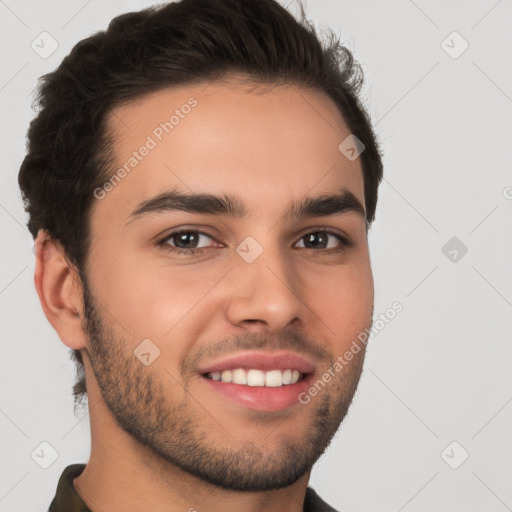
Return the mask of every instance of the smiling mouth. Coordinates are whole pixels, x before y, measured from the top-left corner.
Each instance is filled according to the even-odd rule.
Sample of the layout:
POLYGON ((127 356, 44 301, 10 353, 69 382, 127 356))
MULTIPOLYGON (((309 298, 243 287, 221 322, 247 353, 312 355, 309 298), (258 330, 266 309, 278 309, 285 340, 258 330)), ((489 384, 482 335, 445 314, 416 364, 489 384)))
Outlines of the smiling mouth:
POLYGON ((231 383, 244 386, 257 387, 281 387, 296 384, 304 379, 306 374, 300 372, 296 369, 291 368, 282 370, 276 369, 265 371, 258 369, 253 369, 235 368, 237 369, 209 372, 203 375, 209 379, 226 383, 231 383))
POLYGON ((218 396, 228 398, 228 401, 244 408, 264 412, 276 412, 293 406, 299 403, 299 395, 307 390, 317 372, 315 363, 300 354, 285 350, 271 351, 264 351, 254 350, 241 353, 235 353, 220 360, 209 362, 197 368, 202 380, 214 394, 216 401, 218 396))

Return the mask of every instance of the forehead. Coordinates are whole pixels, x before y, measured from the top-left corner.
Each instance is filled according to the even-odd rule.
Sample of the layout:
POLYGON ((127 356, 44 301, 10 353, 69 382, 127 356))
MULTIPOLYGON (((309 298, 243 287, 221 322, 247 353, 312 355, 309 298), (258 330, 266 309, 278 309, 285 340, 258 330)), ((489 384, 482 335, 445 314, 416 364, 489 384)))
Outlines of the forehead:
POLYGON ((165 89, 140 98, 113 110, 108 120, 109 131, 113 136, 114 163, 110 170, 110 185, 104 200, 94 207, 110 215, 127 215, 139 204, 170 189, 190 193, 228 194, 242 198, 249 211, 280 204, 284 208, 287 202, 299 200, 306 194, 317 195, 338 191, 342 187, 350 191, 364 204, 363 176, 360 160, 350 161, 339 151, 338 146, 350 133, 334 102, 323 93, 293 85, 265 87, 229 82, 221 82, 165 89))

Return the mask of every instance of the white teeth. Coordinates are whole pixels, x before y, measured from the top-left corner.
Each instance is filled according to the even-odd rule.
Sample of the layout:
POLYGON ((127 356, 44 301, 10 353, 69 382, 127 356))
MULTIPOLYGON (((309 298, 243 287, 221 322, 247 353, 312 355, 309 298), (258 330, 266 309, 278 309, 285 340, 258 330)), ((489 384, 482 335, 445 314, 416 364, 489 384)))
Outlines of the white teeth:
POLYGON ((231 370, 225 370, 221 372, 212 372, 206 375, 213 380, 242 385, 254 386, 279 387, 297 383, 301 376, 300 371, 291 369, 281 370, 272 370, 265 372, 258 369, 251 369, 247 370, 239 368, 231 370))
POLYGON ((230 370, 224 370, 221 374, 221 381, 228 383, 232 382, 232 371, 230 370))
POLYGON ((252 369, 247 372, 247 384, 250 386, 264 386, 265 384, 265 375, 263 371, 254 369, 252 369))
POLYGON ((282 386, 282 372, 279 370, 274 370, 266 372, 265 379, 265 385, 268 387, 278 387, 282 386))
POLYGON ((285 385, 291 384, 292 380, 292 370, 288 369, 284 371, 282 377, 282 383, 285 385))
POLYGON ((232 382, 236 384, 243 384, 243 385, 247 384, 247 377, 246 372, 242 369, 236 369, 232 371, 232 382))

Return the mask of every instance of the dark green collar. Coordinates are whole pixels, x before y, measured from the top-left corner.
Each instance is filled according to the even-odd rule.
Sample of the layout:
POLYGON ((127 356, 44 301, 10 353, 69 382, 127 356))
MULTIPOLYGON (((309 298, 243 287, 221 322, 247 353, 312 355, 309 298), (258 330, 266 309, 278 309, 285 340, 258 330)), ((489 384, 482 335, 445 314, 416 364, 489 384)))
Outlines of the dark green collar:
POLYGON ((48 511, 49 512, 92 512, 86 505, 77 493, 73 485, 73 479, 79 476, 85 468, 86 464, 74 464, 66 467, 61 476, 58 483, 56 493, 48 511))

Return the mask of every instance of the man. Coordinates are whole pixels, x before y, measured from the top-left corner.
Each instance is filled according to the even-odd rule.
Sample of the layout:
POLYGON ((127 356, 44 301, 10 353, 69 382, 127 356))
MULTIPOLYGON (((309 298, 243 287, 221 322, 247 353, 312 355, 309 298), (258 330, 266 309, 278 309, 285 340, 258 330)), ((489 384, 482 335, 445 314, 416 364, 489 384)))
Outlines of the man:
POLYGON ((30 126, 28 152, 18 176, 37 249, 35 283, 45 315, 75 359, 79 378, 74 390, 77 405, 87 394, 91 431, 91 456, 87 464, 73 464, 64 469, 50 512, 218 511, 333 511, 307 486, 312 466, 324 452, 346 414, 359 381, 365 353, 363 344, 348 362, 340 359, 360 333, 372 327, 374 289, 366 234, 375 216, 382 165, 375 137, 357 95, 362 81, 351 54, 334 40, 325 48, 305 21, 299 22, 273 0, 187 0, 114 18, 107 30, 78 43, 56 71, 45 76, 40 91, 40 112, 30 126))

